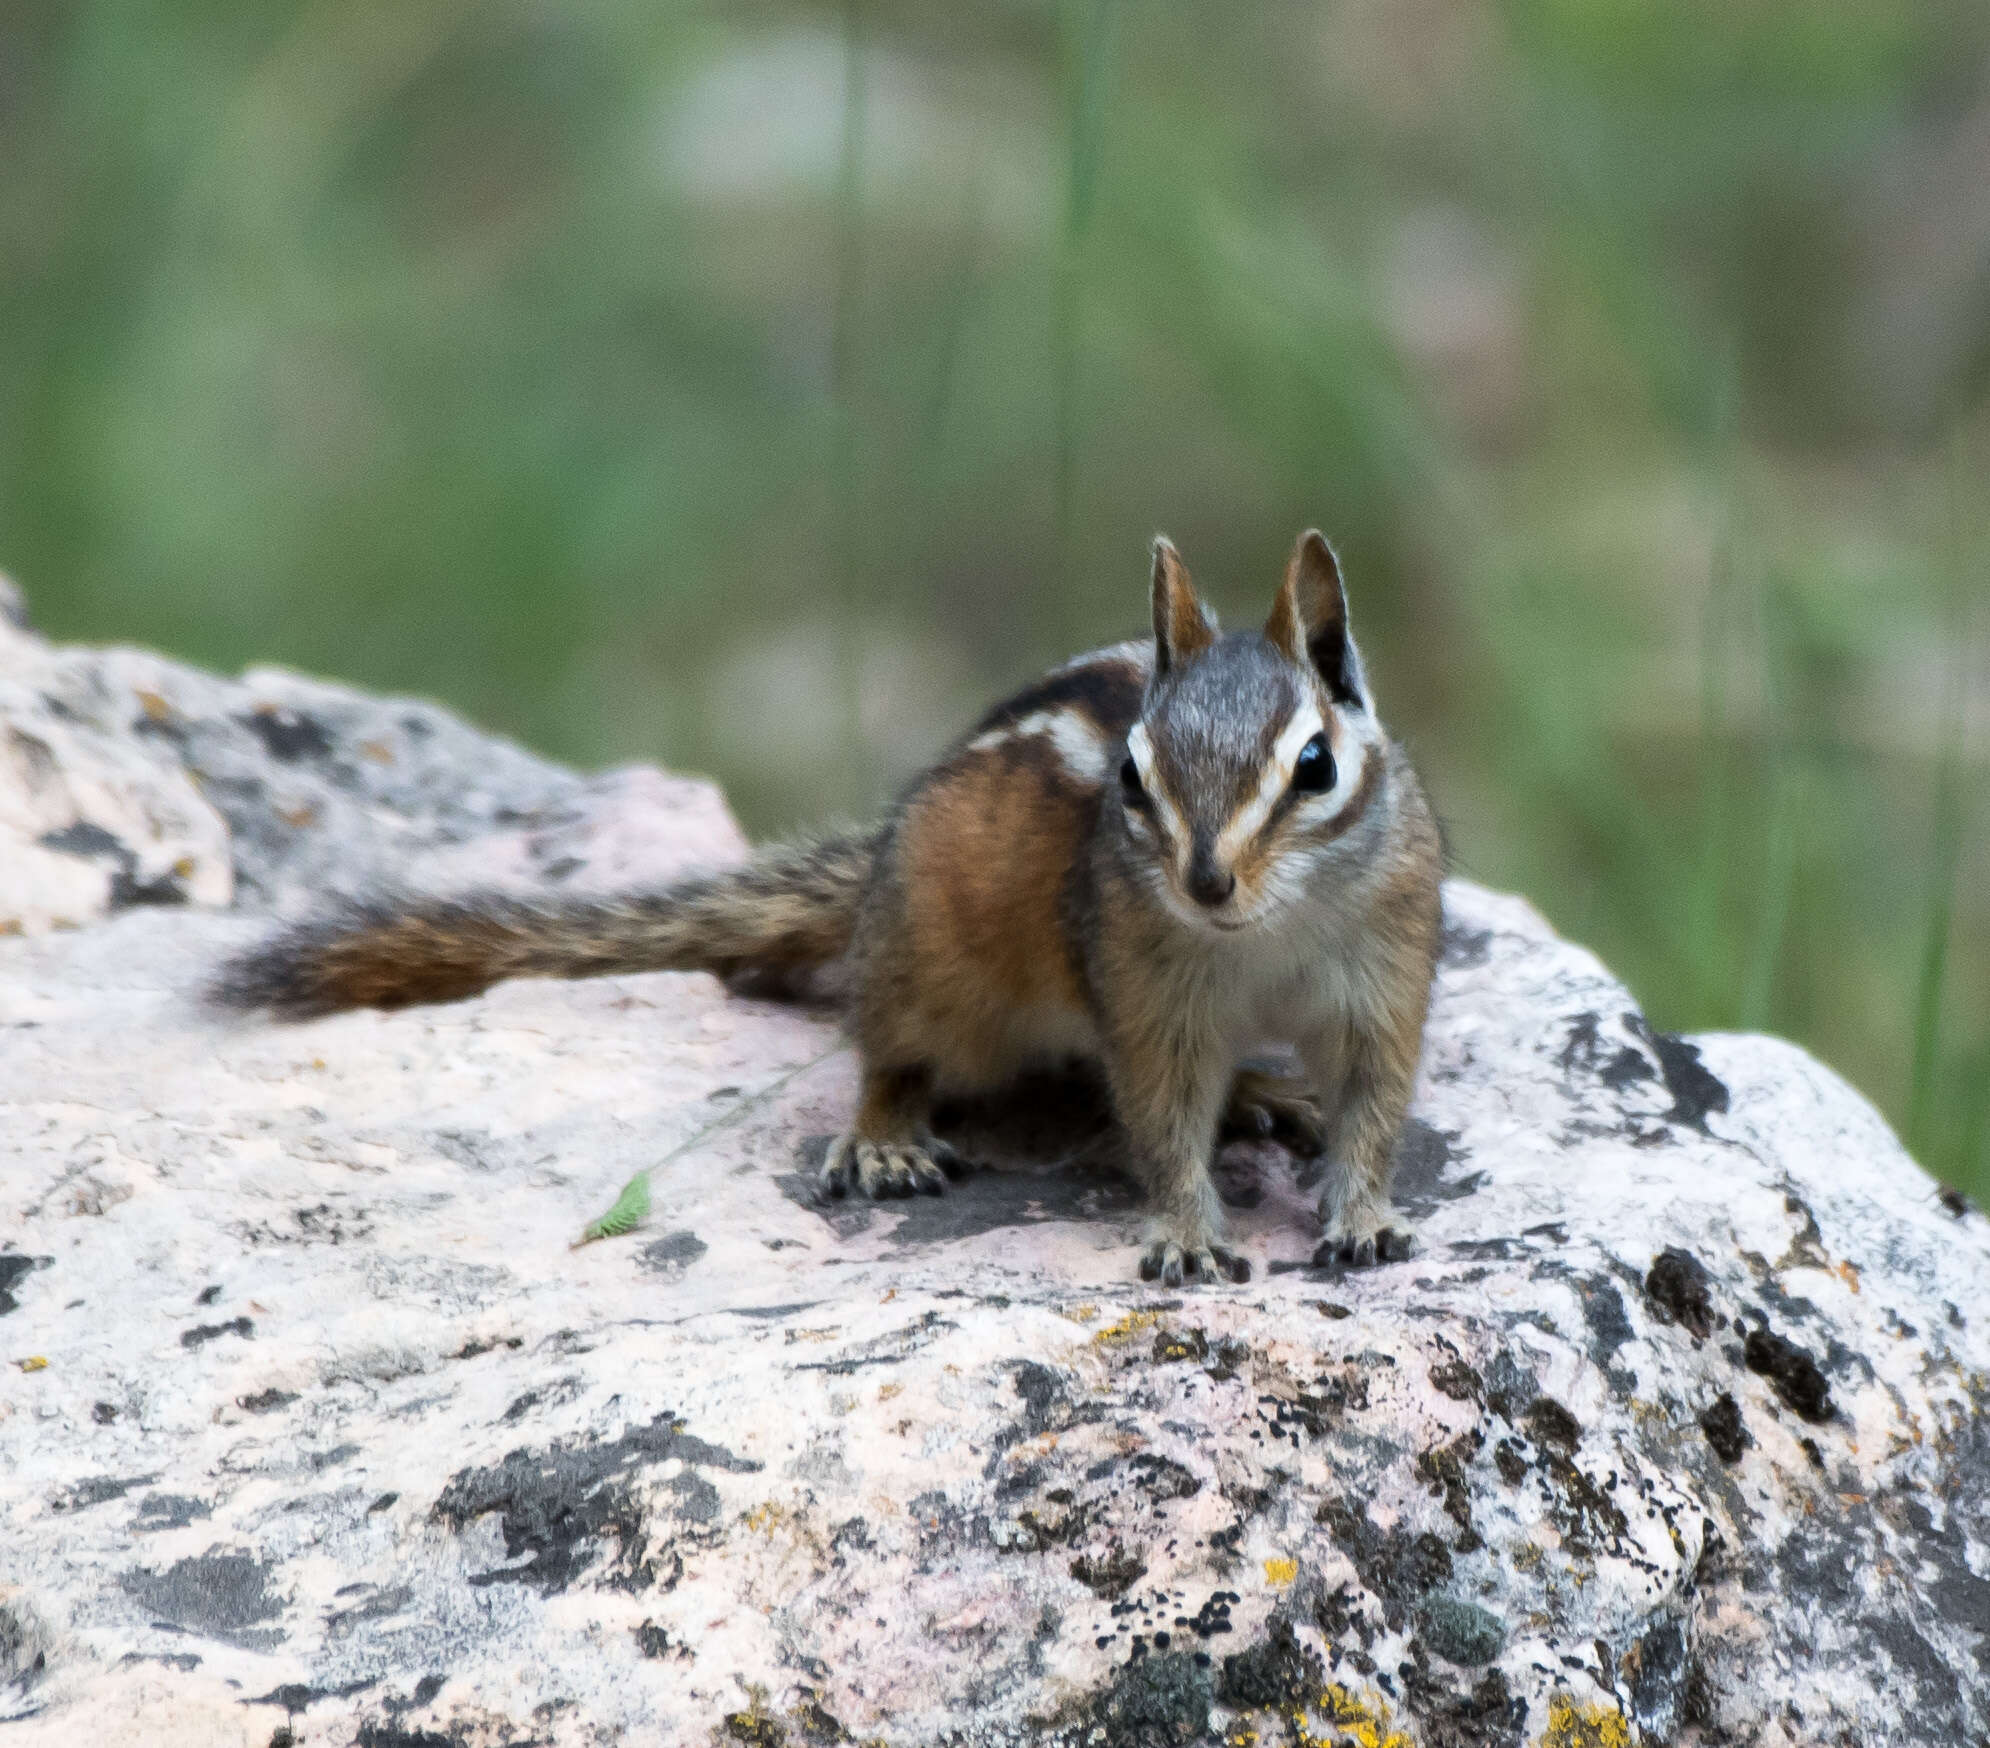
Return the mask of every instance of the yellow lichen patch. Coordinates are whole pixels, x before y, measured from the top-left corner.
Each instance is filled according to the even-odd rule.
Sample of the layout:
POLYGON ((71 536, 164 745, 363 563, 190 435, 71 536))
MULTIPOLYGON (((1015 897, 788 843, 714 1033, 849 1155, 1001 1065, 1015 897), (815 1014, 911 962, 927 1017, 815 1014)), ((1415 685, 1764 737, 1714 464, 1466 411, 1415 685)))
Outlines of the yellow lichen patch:
POLYGON ((902 1393, 904 1386, 899 1383, 888 1383, 880 1387, 877 1398, 881 1402, 890 1401, 902 1393))
POLYGON ((1547 1731, 1540 1740, 1540 1748, 1631 1748, 1630 1723, 1621 1713, 1598 1705, 1579 1706, 1566 1692, 1557 1692, 1550 1699, 1547 1731))
POLYGON ((1095 1303, 1085 1302, 1062 1312, 1067 1319, 1082 1324, 1088 1324, 1096 1320, 1100 1309, 1095 1303))
POLYGON ((743 1514, 742 1521, 746 1528, 754 1532, 771 1536, 776 1528, 786 1521, 789 1514, 786 1508, 776 1502, 768 1501, 743 1514))
POLYGON ((1161 1313, 1157 1311, 1134 1311, 1096 1333, 1093 1338, 1094 1345, 1103 1347, 1123 1343, 1141 1331, 1150 1328, 1160 1321, 1161 1313))
POLYGON ((1323 1738, 1308 1737, 1301 1722, 1295 1721, 1302 1748, 1317 1742, 1320 1748, 1345 1748, 1346 1743, 1358 1748, 1415 1748, 1408 1736, 1390 1728, 1390 1710, 1382 1701, 1365 1699, 1339 1683, 1330 1685, 1320 1698, 1316 1708, 1330 1724, 1331 1733, 1323 1738))
POLYGON ((1296 1579, 1298 1568, 1296 1561, 1288 1558, 1275 1557, 1264 1560, 1263 1565, 1267 1580, 1271 1585, 1281 1588, 1288 1586, 1296 1579))

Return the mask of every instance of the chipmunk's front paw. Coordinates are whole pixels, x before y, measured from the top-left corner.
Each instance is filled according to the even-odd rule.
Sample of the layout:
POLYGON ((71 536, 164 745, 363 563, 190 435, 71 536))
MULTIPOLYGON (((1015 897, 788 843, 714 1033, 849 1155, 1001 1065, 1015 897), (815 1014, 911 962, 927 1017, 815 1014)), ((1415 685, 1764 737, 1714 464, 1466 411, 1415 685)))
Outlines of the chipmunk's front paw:
POLYGON ((1219 1243, 1182 1242, 1168 1237, 1153 1241, 1143 1255, 1140 1266, 1140 1278, 1172 1287, 1194 1282, 1248 1281, 1252 1275, 1249 1260, 1219 1243))
POLYGON ((1313 1267, 1339 1266, 1361 1268, 1407 1259, 1414 1246, 1414 1230, 1386 1207, 1359 1206, 1341 1211, 1337 1217, 1322 1209, 1327 1221, 1327 1233, 1312 1257, 1313 1267))
POLYGON ((1302 1159, 1316 1158, 1326 1147, 1326 1128, 1322 1107, 1304 1080, 1247 1068, 1237 1073, 1218 1131, 1219 1143, 1243 1140, 1272 1140, 1302 1159))
POLYGON ((875 1143, 846 1133, 832 1141, 821 1168, 821 1185, 828 1196, 841 1199, 854 1188, 874 1200, 911 1197, 916 1194, 939 1195, 945 1191, 948 1175, 959 1175, 960 1163, 951 1151, 937 1145, 875 1143))

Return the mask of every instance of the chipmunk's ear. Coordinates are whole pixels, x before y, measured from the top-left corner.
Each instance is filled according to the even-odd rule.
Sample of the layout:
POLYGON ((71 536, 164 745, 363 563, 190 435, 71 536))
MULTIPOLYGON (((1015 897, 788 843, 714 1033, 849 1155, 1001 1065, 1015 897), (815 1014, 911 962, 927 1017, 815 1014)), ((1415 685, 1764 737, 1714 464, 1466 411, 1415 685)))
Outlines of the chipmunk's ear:
POLYGON ((1355 708, 1366 708, 1365 690, 1359 657, 1349 632, 1347 607, 1338 561, 1323 534, 1309 529, 1297 542, 1265 631, 1266 637, 1293 661, 1314 666, 1336 703, 1355 708))
POLYGON ((1151 598, 1156 649, 1155 672, 1157 678, 1187 661, 1213 643, 1219 631, 1214 615, 1201 601, 1178 551, 1168 539, 1158 536, 1154 542, 1151 598))

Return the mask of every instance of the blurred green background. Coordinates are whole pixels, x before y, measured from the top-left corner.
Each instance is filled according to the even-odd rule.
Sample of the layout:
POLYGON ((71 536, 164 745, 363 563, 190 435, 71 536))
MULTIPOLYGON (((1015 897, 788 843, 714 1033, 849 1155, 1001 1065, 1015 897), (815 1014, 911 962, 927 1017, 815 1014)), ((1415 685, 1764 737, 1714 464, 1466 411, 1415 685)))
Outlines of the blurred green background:
POLYGON ((1976 0, 1285 0, 675 5, 616 0, 12 0, 0 10, 0 555, 51 635, 146 642, 224 668, 262 659, 427 694, 568 761, 651 759, 717 774, 757 833, 871 807, 997 693, 1047 660, 1142 627, 1146 541, 1164 528, 1232 619, 1261 616, 1296 530, 1319 522, 1340 544, 1385 713, 1425 766, 1467 875, 1520 890, 1622 972, 1665 1027, 1770 1027, 1802 1040, 1864 1087, 1947 1179, 1990 1190, 1990 516, 1990 9, 1976 0))

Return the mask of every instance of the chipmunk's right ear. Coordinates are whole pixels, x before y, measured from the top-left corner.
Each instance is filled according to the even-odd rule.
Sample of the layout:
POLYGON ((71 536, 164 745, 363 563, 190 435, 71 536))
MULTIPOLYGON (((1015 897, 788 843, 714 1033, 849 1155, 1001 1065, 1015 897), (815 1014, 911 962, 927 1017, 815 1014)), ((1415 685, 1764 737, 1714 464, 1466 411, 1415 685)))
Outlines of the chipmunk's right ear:
POLYGON ((1291 660, 1315 667, 1336 703, 1357 708, 1365 707, 1361 664, 1350 634, 1346 600, 1337 558, 1319 530, 1308 530, 1297 542, 1264 635, 1291 660))
POLYGON ((1199 597, 1177 549, 1164 537, 1158 535, 1154 542, 1151 597, 1155 642, 1155 674, 1157 678, 1192 658, 1214 642, 1219 630, 1214 616, 1199 597))

